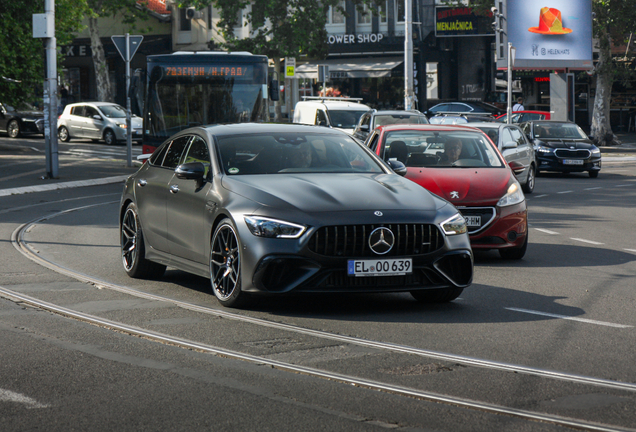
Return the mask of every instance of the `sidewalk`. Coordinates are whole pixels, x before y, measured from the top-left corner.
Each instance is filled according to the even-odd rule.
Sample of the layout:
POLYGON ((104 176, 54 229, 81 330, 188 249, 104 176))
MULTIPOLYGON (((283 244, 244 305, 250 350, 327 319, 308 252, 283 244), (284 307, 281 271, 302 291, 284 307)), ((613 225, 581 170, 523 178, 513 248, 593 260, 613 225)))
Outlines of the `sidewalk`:
POLYGON ((116 183, 123 183, 126 178, 137 170, 139 165, 133 160, 133 167, 127 167, 127 161, 118 159, 80 158, 73 156, 59 156, 57 178, 46 178, 46 158, 43 152, 29 146, 3 142, 0 146, 0 197, 5 196, 69 188, 116 183))

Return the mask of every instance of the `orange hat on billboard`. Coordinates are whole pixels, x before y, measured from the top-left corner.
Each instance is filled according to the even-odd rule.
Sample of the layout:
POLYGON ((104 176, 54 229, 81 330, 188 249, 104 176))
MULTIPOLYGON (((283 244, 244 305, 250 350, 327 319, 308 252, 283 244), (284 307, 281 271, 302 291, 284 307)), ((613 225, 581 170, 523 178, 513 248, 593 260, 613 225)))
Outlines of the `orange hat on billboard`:
POLYGON ((562 26, 561 12, 557 9, 553 8, 543 7, 540 12, 540 23, 538 27, 532 27, 528 29, 528 31, 540 34, 553 35, 572 33, 571 29, 566 28, 562 26))

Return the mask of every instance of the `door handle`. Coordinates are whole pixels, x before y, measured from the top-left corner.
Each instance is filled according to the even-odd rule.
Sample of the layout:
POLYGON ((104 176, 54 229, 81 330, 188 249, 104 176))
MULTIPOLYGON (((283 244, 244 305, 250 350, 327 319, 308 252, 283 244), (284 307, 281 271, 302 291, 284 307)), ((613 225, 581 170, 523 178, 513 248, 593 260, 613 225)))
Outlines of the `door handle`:
POLYGON ((175 193, 179 192, 179 188, 178 185, 173 185, 171 186, 170 187, 170 192, 174 194, 177 194, 175 193))
POLYGON ((143 179, 140 179, 138 182, 138 186, 143 187, 147 185, 147 180, 143 179))

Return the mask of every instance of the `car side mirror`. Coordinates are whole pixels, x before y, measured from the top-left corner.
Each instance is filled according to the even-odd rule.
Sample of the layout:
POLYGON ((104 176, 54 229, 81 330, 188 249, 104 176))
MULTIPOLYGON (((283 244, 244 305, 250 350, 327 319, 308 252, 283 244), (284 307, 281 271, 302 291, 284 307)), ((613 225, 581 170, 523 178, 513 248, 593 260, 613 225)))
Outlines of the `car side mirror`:
POLYGON ((96 120, 102 120, 101 116, 97 115, 93 115, 92 118, 96 120))
POLYGON ((510 149, 517 148, 518 146, 517 142, 511 141, 503 143, 503 149, 510 149))
POLYGON ((407 169, 405 165, 403 163, 396 159, 389 159, 387 163, 388 163, 392 170, 397 174, 401 176, 405 176, 407 173, 407 169))
POLYGON ((175 170, 176 177, 180 179, 195 180, 201 182, 203 181, 205 173, 205 166, 200 162, 189 162, 191 163, 180 164, 175 170))
POLYGON ((369 132, 370 128, 369 129, 369 125, 365 124, 360 126, 360 131, 365 132, 369 132))

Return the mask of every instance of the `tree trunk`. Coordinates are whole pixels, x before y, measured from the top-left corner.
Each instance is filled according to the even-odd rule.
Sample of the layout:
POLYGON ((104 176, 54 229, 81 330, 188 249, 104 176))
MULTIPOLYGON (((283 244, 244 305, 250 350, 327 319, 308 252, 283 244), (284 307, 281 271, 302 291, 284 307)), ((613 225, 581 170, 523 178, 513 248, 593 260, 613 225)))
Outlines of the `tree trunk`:
POLYGON ((90 36, 92 56, 95 72, 97 91, 97 97, 98 101, 102 101, 113 102, 113 95, 111 83, 109 77, 109 72, 102 43, 100 39, 97 18, 91 16, 88 21, 88 27, 90 36))
MULTIPOLYGON (((279 97, 279 101, 275 101, 275 117, 274 122, 282 122, 282 116, 281 101, 279 97)), ((276 74, 278 77, 278 82, 280 86, 281 80, 280 75, 281 65, 281 61, 279 56, 274 56, 274 62, 276 74)), ((288 94, 283 96, 288 97, 288 94)))
POLYGON ((614 79, 611 68, 611 52, 608 35, 607 43, 600 42, 599 59, 596 68, 596 95, 594 101, 591 130, 590 134, 596 144, 602 146, 620 145, 621 143, 613 133, 610 122, 610 108, 612 88, 614 79))

